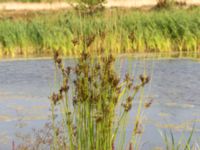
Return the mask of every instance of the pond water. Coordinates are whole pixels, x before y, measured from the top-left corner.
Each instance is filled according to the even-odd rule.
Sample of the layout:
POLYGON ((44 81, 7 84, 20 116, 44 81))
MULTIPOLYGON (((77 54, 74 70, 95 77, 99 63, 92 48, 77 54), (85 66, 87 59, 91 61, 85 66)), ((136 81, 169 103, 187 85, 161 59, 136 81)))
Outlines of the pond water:
MULTIPOLYGON (((151 83, 146 87, 145 92, 144 99, 153 99, 153 105, 148 109, 143 111, 144 129, 144 133, 142 137, 141 149, 149 149, 156 147, 163 146, 163 141, 159 132, 172 130, 177 138, 185 131, 186 138, 189 135, 194 124, 196 131, 193 140, 195 142, 200 142, 200 115, 200 63, 195 61, 185 59, 153 60, 137 60, 133 58, 119 58, 116 63, 116 70, 123 76, 126 72, 133 73, 136 77, 144 71, 151 76, 151 83)), ((17 141, 15 134, 30 132, 32 128, 42 128, 48 118, 50 105, 48 97, 54 89, 54 75, 55 67, 52 60, 31 60, 27 61, 0 61, 0 149, 12 149, 12 141, 17 141)), ((129 137, 133 126, 133 118, 129 122, 130 124, 127 130, 129 137)), ((66 60, 66 64, 73 64, 73 59, 66 60)), ((130 114, 130 118, 135 115, 135 109, 133 109, 130 114)))

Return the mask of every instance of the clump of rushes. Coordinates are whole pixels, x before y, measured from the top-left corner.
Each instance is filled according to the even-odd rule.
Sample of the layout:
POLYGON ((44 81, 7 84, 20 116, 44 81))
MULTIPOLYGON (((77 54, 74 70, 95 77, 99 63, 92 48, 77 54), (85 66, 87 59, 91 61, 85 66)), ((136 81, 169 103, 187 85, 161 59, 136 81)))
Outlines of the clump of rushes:
MULTIPOLYGON (((150 78, 148 76, 140 75, 140 81, 137 85, 128 73, 122 81, 114 70, 113 65, 115 58, 111 54, 104 56, 97 57, 93 57, 87 52, 83 51, 77 63, 74 67, 65 67, 57 51, 54 55, 54 60, 56 64, 62 75, 62 84, 59 89, 57 93, 53 93, 51 97, 50 97, 53 105, 59 105, 62 111, 63 127, 66 132, 66 139, 67 147, 71 150, 77 149, 92 150, 111 150, 118 149, 117 147, 115 148, 114 144, 116 141, 117 134, 119 134, 119 128, 121 124, 121 120, 129 113, 131 109, 136 95, 139 91, 142 88, 149 82, 150 78), (116 124, 117 117, 116 110, 119 103, 124 109, 116 124)), ((134 134, 137 134, 137 129, 139 125, 137 120, 134 134)), ((57 142, 58 146, 60 144, 57 142)), ((121 139, 122 141, 125 139, 121 139)))

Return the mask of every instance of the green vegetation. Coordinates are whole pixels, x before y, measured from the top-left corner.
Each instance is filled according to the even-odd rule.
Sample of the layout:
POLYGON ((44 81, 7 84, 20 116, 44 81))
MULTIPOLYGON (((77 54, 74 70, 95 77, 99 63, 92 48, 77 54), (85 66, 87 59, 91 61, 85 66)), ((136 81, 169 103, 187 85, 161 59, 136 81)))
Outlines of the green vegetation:
MULTIPOLYGON (((14 56, 50 55, 54 54, 54 59, 57 69, 57 75, 60 77, 58 82, 59 86, 57 92, 53 92, 50 97, 51 103, 52 119, 51 130, 53 130, 48 136, 44 136, 45 140, 49 135, 50 139, 48 142, 36 136, 36 141, 40 143, 35 145, 39 150, 41 143, 46 145, 55 150, 67 149, 74 150, 80 149, 89 150, 106 150, 139 149, 139 143, 137 137, 141 138, 142 129, 141 120, 142 109, 150 107, 153 101, 143 102, 144 87, 149 83, 150 79, 145 72, 136 79, 127 74, 122 78, 118 76, 113 67, 113 64, 115 60, 114 55, 124 53, 166 53, 166 55, 172 55, 177 52, 179 56, 187 55, 195 57, 199 54, 200 46, 200 8, 184 10, 172 9, 172 5, 171 1, 166 0, 159 2, 156 8, 168 8, 166 9, 155 9, 147 12, 138 10, 108 9, 101 12, 92 11, 104 1, 98 0, 81 0, 82 3, 88 5, 90 9, 80 9, 69 11, 48 12, 36 13, 30 16, 22 17, 16 15, 15 18, 3 17, 0 22, 0 56, 14 56), (136 99, 138 99, 138 105, 133 123, 134 129, 131 131, 132 139, 126 139, 127 132, 126 131, 129 113, 136 99), (61 56, 79 56, 74 67, 69 66, 65 67, 61 56), (59 110, 61 116, 57 119, 57 115, 56 110, 59 110)), ((170 131, 170 137, 166 134, 162 136, 167 150, 177 150, 181 149, 188 150, 192 149, 191 139, 193 135, 193 130, 189 137, 185 142, 181 139, 177 145, 173 133, 170 131)), ((30 149, 33 147, 24 145, 20 149, 30 149)))
MULTIPOLYGON (((78 149, 91 150, 105 150, 124 149, 128 145, 124 145, 127 140, 125 135, 127 134, 125 130, 127 127, 126 121, 133 104, 133 101, 137 99, 135 98, 150 80, 148 76, 144 74, 140 75, 138 84, 129 74, 125 74, 124 80, 120 80, 120 78, 114 70, 113 65, 115 60, 113 56, 109 54, 98 57, 95 57, 84 51, 79 58, 75 67, 65 66, 63 65, 61 57, 55 51, 54 59, 59 70, 62 76, 62 81, 58 92, 53 93, 51 97, 53 117, 53 129, 55 129, 54 136, 54 141, 52 144, 52 149, 66 149, 74 150, 78 149), (63 139, 62 144, 59 141, 59 134, 54 127, 56 119, 55 118, 54 110, 59 103, 62 116, 62 124, 60 124, 61 131, 66 131, 64 134, 66 139, 63 139)), ((134 124, 134 130, 132 131, 133 138, 132 142, 137 144, 134 137, 141 132, 141 119, 140 121, 141 109, 144 107, 148 108, 151 104, 145 105, 142 98, 139 98, 139 103, 138 110, 136 113, 136 118, 134 124)))
POLYGON ((94 6, 99 5, 105 2, 107 0, 74 0, 74 1, 85 4, 89 6, 94 6))
POLYGON ((197 146, 199 145, 192 145, 192 142, 191 142, 193 135, 195 131, 195 128, 193 127, 192 131, 191 131, 189 136, 187 140, 184 134, 183 134, 178 141, 177 143, 176 141, 173 133, 170 129, 169 136, 165 131, 164 134, 162 132, 161 135, 162 137, 166 147, 165 149, 168 150, 192 150, 198 148, 197 146))
POLYGON ((146 52, 155 52, 168 53, 169 55, 174 52, 180 52, 181 56, 185 51, 188 55, 193 54, 197 54, 200 47, 200 8, 185 10, 165 10, 144 12, 135 10, 117 10, 119 9, 106 10, 101 13, 97 13, 83 18, 80 13, 72 11, 68 12, 46 13, 35 14, 34 17, 30 17, 15 19, 9 19, 5 17, 0 21, 0 51, 1 56, 12 56, 21 55, 25 56, 40 55, 48 55, 52 54, 54 49, 63 51, 62 52, 64 56, 80 54, 84 43, 89 45, 89 50, 93 53, 100 53, 102 48, 103 48, 114 53, 130 53, 137 52, 141 53, 146 52))
MULTIPOLYGON (((27 136, 25 139, 25 143, 18 146, 17 149, 22 150, 42 149, 67 150, 87 149, 88 150, 121 150, 125 149, 134 150, 139 150, 142 142, 141 139, 143 131, 142 123, 143 110, 151 107, 153 100, 145 100, 144 98, 145 86, 149 84, 150 78, 145 72, 137 78, 130 71, 131 77, 128 73, 121 77, 116 73, 113 64, 115 60, 114 56, 103 50, 103 55, 93 56, 84 50, 76 61, 75 65, 65 66, 62 58, 56 50, 54 54, 54 60, 57 68, 55 78, 58 77, 55 83, 57 91, 52 93, 50 97, 51 102, 52 122, 46 126, 43 130, 38 130, 33 141, 27 140, 27 136), (129 117, 130 109, 136 109, 134 116, 133 113, 130 117, 134 118, 132 124, 134 128, 127 132, 129 117), (130 134, 131 133, 132 137, 128 139, 126 135, 130 134)), ((161 136, 165 147, 163 150, 193 150, 198 149, 198 145, 193 142, 192 138, 195 133, 195 127, 193 127, 189 136, 182 135, 180 139, 176 139, 171 129, 168 135, 167 132, 161 132, 161 136)), ((151 139, 147 139, 147 142, 151 142, 151 139)), ((150 135, 149 138, 153 138, 150 135)))

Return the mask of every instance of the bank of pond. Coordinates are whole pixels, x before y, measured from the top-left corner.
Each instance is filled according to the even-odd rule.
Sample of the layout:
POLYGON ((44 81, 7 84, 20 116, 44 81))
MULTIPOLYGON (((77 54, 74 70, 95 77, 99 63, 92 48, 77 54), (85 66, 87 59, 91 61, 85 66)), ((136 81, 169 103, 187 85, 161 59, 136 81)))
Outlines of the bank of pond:
POLYGON ((0 20, 0 57, 35 56, 52 56, 54 50, 59 50, 64 56, 75 56, 80 54, 85 47, 92 53, 102 53, 102 50, 118 54, 127 53, 144 53, 151 52, 172 54, 173 53, 179 53, 180 56, 185 55, 194 57, 198 56, 200 48, 200 9, 198 8, 179 9, 153 10, 144 11, 132 9, 109 9, 93 14, 89 14, 83 15, 81 11, 69 10, 65 10, 53 12, 51 11, 15 14, 11 15, 3 15, 0 20))

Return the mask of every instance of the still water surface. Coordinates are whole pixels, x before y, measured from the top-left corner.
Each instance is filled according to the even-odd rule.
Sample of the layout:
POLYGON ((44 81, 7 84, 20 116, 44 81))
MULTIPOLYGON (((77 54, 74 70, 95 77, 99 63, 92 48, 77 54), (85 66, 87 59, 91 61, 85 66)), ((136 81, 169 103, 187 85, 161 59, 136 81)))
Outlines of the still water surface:
MULTIPOLYGON (((186 131, 186 136, 188 136, 194 124, 195 124, 196 132, 193 141, 200 142, 200 116, 200 63, 190 60, 180 60, 176 59, 170 60, 138 60, 131 58, 119 58, 116 63, 116 69, 121 76, 123 77, 127 71, 135 75, 136 77, 145 70, 151 77, 151 82, 145 90, 144 100, 153 99, 154 101, 152 107, 143 111, 144 128, 145 130, 142 138, 141 149, 150 149, 153 147, 163 146, 163 142, 160 135, 160 131, 172 129, 176 136, 181 136, 183 130, 186 131)), ((31 60, 27 61, 1 61, 0 64, 0 150, 11 149, 12 141, 16 141, 15 134, 18 133, 26 133, 30 132, 32 128, 41 128, 48 118, 50 105, 49 102, 48 97, 56 86, 54 84, 54 77, 55 67, 52 60, 31 60)), ((127 130, 128 136, 129 138, 133 127, 133 119, 130 119, 130 124, 127 130)), ((67 65, 73 65, 75 60, 69 59, 65 61, 67 65)), ((133 108, 129 118, 133 118, 135 111, 133 108)))

